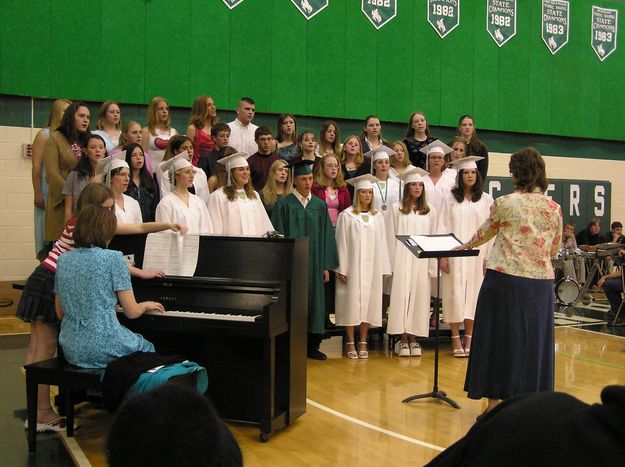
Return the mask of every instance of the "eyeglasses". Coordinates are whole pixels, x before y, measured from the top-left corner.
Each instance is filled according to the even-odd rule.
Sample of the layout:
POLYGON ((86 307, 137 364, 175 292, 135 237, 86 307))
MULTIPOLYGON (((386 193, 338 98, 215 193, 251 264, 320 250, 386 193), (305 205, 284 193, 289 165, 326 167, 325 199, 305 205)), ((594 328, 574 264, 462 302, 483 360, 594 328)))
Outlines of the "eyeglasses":
POLYGON ((429 159, 432 160, 442 160, 445 158, 441 156, 430 156, 429 159))

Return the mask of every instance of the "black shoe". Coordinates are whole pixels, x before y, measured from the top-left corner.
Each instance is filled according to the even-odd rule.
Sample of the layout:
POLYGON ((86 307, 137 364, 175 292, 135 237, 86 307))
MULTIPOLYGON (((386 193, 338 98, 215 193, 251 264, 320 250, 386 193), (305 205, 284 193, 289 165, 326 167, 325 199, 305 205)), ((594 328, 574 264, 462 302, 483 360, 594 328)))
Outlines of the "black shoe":
POLYGON ((323 353, 317 349, 309 349, 307 353, 307 356, 309 359, 318 360, 322 361, 327 359, 327 356, 323 353))

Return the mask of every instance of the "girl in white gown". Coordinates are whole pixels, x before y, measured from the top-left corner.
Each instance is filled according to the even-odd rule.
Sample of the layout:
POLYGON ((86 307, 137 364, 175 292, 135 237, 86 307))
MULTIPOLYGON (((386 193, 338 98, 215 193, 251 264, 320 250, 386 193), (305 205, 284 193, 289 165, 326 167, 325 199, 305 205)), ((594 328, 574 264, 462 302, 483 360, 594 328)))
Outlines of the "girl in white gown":
POLYGON ((421 356, 421 349, 416 340, 417 336, 426 338, 429 334, 429 322, 431 291, 430 284, 431 260, 418 258, 409 252, 403 244, 395 239, 395 235, 431 235, 436 233, 437 211, 428 204, 422 176, 428 173, 418 167, 403 173, 401 177, 404 184, 403 196, 401 201, 392 205, 391 228, 387 233, 389 238, 389 251, 393 269, 394 279, 390 302, 387 329, 388 334, 401 336, 397 354, 402 357, 421 356))
POLYGON ((172 222, 187 225, 189 234, 200 235, 213 234, 213 228, 206 204, 202 199, 188 191, 189 187, 193 186, 194 174, 194 168, 189 161, 188 153, 184 152, 167 161, 160 164, 160 169, 163 174, 167 174, 168 182, 170 186, 170 192, 161 199, 156 210, 156 222, 172 222))
MULTIPOLYGON (((182 135, 176 135, 170 139, 164 156, 163 161, 169 160, 175 156, 184 153, 187 155, 189 161, 191 162, 193 158, 193 143, 190 138, 182 135)), ((206 174, 201 168, 193 167, 194 178, 193 179, 193 193, 201 199, 208 205, 210 194, 206 174)), ((170 191, 170 184, 168 179, 168 175, 161 172, 159 179, 160 183, 161 199, 170 191)))
MULTIPOLYGON (((487 260, 492 246, 492 241, 479 247, 480 252, 478 256, 451 258, 442 258, 440 264, 442 275, 442 299, 444 318, 450 325, 454 357, 467 357, 470 352, 473 324, 478 294, 482 283, 487 260), (464 321, 464 338, 462 343, 459 333, 459 324, 464 321)), ((438 224, 438 232, 443 233, 453 233, 463 244, 471 239, 474 233, 488 218, 493 201, 491 196, 482 191, 482 181, 475 161, 482 158, 477 156, 470 156, 456 161, 458 172, 458 183, 444 200, 438 224)))
POLYGON ((96 174, 102 174, 105 185, 109 187, 114 194, 115 204, 115 213, 118 223, 127 224, 141 224, 143 221, 141 210, 137 201, 133 198, 125 194, 130 180, 130 171, 128 163, 125 160, 126 152, 124 151, 113 156, 109 156, 99 160, 96 167, 96 174))
POLYGON ((246 159, 250 156, 244 152, 239 152, 223 158, 217 162, 226 167, 228 177, 226 185, 214 191, 211 195, 208 207, 215 233, 223 235, 239 236, 244 235, 259 236, 274 230, 260 197, 251 184, 251 178, 249 165, 246 159))
POLYGON ((337 274, 335 310, 337 326, 345 326, 346 338, 346 356, 351 359, 359 358, 364 359, 368 358, 367 337, 369 327, 378 327, 382 325, 382 298, 383 276, 391 273, 383 216, 376 210, 373 194, 375 178, 369 174, 347 180, 355 189, 353 205, 340 213, 336 227, 336 240, 340 266, 336 270, 337 274), (355 326, 359 327, 359 346, 356 352, 354 336, 355 326))

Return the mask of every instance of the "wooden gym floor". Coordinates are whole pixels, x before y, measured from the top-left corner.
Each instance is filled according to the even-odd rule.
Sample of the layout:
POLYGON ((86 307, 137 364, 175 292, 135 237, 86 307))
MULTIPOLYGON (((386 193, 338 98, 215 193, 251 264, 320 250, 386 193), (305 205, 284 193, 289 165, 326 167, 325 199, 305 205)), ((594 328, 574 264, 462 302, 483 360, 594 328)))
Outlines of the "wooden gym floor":
MULTIPOLYGON (((372 348, 369 360, 352 361, 342 357, 341 337, 325 340, 321 348, 330 356, 326 362, 308 361, 308 412, 289 428, 273 436, 268 443, 258 443, 258 428, 237 424, 229 424, 240 445, 246 466, 338 465, 347 463, 358 466, 403 465, 422 465, 465 434, 482 410, 482 402, 469 400, 462 390, 468 360, 452 358, 449 339, 444 339, 441 349, 439 387, 462 407, 459 411, 442 402, 429 399, 403 404, 402 400, 411 395, 429 392, 432 388, 434 348, 431 341, 422 343, 423 356, 419 358, 399 358, 388 352, 382 342, 372 348)), ((13 299, 13 305, 0 308, 0 378, 11 386, 0 400, 4 442, 0 446, 0 465, 30 465, 37 461, 45 465, 80 465, 105 466, 104 441, 111 417, 107 412, 89 404, 80 405, 77 414, 80 425, 73 440, 57 434, 39 434, 36 458, 28 457, 23 420, 25 416, 25 385, 21 367, 28 340, 28 327, 13 317, 19 296, 7 283, 0 283, 0 298, 13 299)), ((608 306, 598 301, 568 317, 561 313, 556 313, 556 390, 569 393, 588 403, 598 402, 601 389, 608 384, 625 384, 625 331, 606 326, 604 318, 608 306)))

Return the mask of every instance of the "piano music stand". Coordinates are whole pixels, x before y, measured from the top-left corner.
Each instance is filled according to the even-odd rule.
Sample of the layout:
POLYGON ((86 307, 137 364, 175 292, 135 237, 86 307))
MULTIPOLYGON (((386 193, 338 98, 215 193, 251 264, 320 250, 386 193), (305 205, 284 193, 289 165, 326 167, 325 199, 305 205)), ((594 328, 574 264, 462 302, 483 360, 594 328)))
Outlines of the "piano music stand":
MULTIPOLYGON (((475 256, 479 255, 479 250, 459 250, 437 251, 427 251, 423 249, 408 235, 396 235, 396 238, 409 249, 411 253, 420 259, 425 259, 436 258, 437 262, 437 297, 441 297, 440 292, 440 259, 446 257, 460 257, 475 256)), ((431 392, 408 397, 401 402, 406 403, 411 402, 418 399, 433 398, 444 401, 456 409, 460 409, 460 407, 455 401, 448 397, 446 392, 439 390, 438 383, 439 350, 440 338, 439 320, 440 302, 443 299, 437 299, 434 306, 435 320, 435 352, 433 388, 431 392)), ((424 235, 424 237, 451 237, 461 244, 460 240, 453 234, 424 235)))

